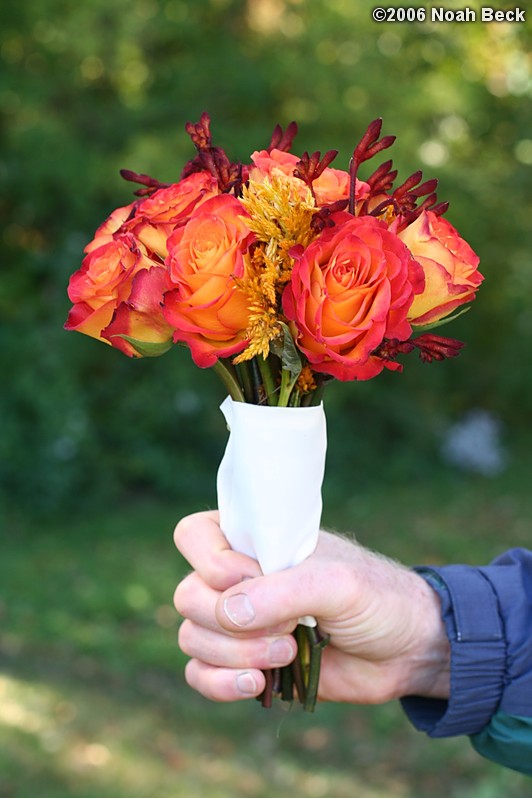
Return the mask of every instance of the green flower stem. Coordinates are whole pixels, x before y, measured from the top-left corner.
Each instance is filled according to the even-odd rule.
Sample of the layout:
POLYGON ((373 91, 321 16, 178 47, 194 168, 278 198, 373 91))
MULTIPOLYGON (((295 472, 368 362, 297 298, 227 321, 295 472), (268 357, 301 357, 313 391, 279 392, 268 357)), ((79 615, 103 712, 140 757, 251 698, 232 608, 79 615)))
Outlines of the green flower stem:
POLYGON ((278 404, 281 407, 289 407, 291 395, 297 380, 298 374, 295 375, 287 369, 283 368, 281 374, 281 385, 278 404))
POLYGON ((301 405, 301 394, 299 390, 293 390, 289 400, 289 406, 292 407, 300 407, 301 405))
POLYGON ((319 381, 316 389, 312 392, 311 397, 311 406, 315 406, 319 405, 323 398, 325 387, 325 381, 319 381))
POLYGON ((305 407, 315 406, 319 405, 323 398, 326 382, 325 380, 319 379, 319 375, 315 375, 317 386, 315 390, 311 392, 304 395, 301 401, 301 405, 305 407))
POLYGON ((254 403, 254 391, 250 372, 249 363, 244 362, 236 366, 236 371, 243 389, 245 402, 250 403, 254 403))
POLYGON ((280 669, 281 689, 281 700, 290 702, 293 701, 294 695, 294 678, 291 665, 285 666, 280 669))
POLYGON ((304 703, 304 710, 310 712, 314 711, 317 699, 322 652, 328 643, 329 637, 322 637, 316 627, 305 627, 309 650, 309 655, 308 678, 304 703))
POLYGON ((228 391, 229 394, 234 401, 244 402, 245 400, 243 391, 238 380, 235 368, 229 362, 219 359, 212 367, 214 371, 220 378, 228 391))
POLYGON ((252 381, 254 398, 252 403, 261 405, 267 404, 267 398, 265 389, 262 381, 262 377, 258 365, 257 358, 254 357, 249 361, 250 373, 252 381))
POLYGON ((267 359, 260 356, 256 358, 257 360, 258 368, 262 379, 263 385, 266 395, 268 405, 273 406, 277 405, 277 389, 272 374, 268 359, 267 359))

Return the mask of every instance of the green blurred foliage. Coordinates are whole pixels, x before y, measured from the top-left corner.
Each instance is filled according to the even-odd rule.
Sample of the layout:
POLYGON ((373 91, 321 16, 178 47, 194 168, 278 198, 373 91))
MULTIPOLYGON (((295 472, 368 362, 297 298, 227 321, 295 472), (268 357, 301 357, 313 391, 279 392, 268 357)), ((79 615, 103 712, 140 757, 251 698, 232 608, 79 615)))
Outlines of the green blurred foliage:
POLYGON ((213 501, 214 473, 226 435, 216 406, 224 396, 213 375, 193 368, 188 353, 177 349, 160 360, 133 362, 94 341, 62 331, 68 308, 66 285, 96 227, 116 207, 130 202, 131 188, 117 174, 122 166, 166 180, 177 179, 184 162, 194 153, 183 126, 206 110, 212 115, 215 139, 233 157, 247 161, 252 150, 266 146, 275 123, 300 122, 294 151, 339 148, 336 165, 346 167, 352 148, 372 118, 384 117, 384 132, 398 135, 393 155, 402 180, 421 165, 426 177, 440 177, 439 197, 452 203, 447 217, 480 255, 486 280, 470 313, 447 330, 468 343, 459 360, 427 367, 410 358, 403 375, 387 374, 367 384, 332 386, 329 394, 330 466, 340 482, 416 473, 436 462, 437 437, 444 425, 471 407, 484 407, 501 416, 509 438, 519 439, 531 416, 532 278, 530 223, 532 166, 530 24, 375 24, 371 19, 372 3, 347 0, 91 0, 30 0, 2 4, 0 15, 0 215, 2 222, 2 279, 0 283, 1 388, 0 487, 5 506, 13 502, 31 511, 57 511, 144 493, 171 494, 213 501))

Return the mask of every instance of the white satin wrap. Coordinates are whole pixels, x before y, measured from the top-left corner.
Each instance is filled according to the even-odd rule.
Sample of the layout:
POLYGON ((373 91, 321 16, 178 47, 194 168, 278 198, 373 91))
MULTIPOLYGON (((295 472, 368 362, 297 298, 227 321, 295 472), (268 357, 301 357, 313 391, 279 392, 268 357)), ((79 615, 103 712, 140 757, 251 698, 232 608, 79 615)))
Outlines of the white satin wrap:
POLYGON ((321 490, 325 467, 326 445, 326 423, 323 405, 301 408, 282 408, 236 402, 229 397, 220 405, 230 431, 226 449, 218 471, 217 484, 220 525, 232 548, 257 559, 265 574, 294 566, 311 554, 316 547, 320 526, 322 506, 321 490))

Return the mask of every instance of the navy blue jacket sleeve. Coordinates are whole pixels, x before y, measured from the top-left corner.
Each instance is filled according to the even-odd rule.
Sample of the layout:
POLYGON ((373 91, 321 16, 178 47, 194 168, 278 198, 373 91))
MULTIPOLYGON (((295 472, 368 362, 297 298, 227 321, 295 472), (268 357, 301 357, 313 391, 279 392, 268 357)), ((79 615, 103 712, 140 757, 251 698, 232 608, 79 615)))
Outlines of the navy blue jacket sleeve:
POLYGON ((414 726, 434 737, 470 735, 474 746, 481 753, 510 767, 532 774, 532 631, 532 550, 512 549, 486 567, 475 567, 460 565, 416 569, 439 594, 442 605, 442 613, 451 647, 451 694, 448 701, 410 697, 403 699, 403 707, 414 726))

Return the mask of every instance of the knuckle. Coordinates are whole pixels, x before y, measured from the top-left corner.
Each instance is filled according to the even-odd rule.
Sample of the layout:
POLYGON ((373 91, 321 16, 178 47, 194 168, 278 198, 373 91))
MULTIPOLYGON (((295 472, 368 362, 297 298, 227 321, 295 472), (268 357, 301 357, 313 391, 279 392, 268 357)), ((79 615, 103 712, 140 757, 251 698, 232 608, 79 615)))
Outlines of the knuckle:
POLYGON ((178 644, 181 650, 188 656, 192 656, 193 652, 193 648, 192 645, 194 636, 193 633, 193 623, 185 619, 180 626, 178 632, 178 644))
POLYGON ((202 695, 210 700, 217 701, 230 700, 224 694, 223 687, 219 684, 220 678, 218 669, 213 667, 208 666, 196 659, 190 659, 185 668, 185 679, 188 685, 202 695))
POLYGON ((191 605, 191 595, 193 591, 195 579, 195 574, 191 573, 182 580, 177 586, 175 590, 173 600, 175 608, 179 614, 186 618, 188 610, 191 605))
POLYGON ((187 551, 190 547, 189 542, 196 539, 198 534, 198 530, 205 529, 205 525, 212 521, 216 521, 218 517, 217 511, 200 511, 186 516, 180 519, 175 527, 173 536, 175 545, 180 552, 185 556, 187 551))
POLYGON ((175 545, 179 551, 183 553, 183 543, 188 537, 192 526, 194 522, 195 515, 189 515, 179 520, 175 527, 173 536, 175 545))
POLYGON ((201 692, 199 683, 198 672, 198 663, 195 659, 190 659, 187 663, 185 667, 184 674, 186 683, 192 688, 200 692, 201 692))

